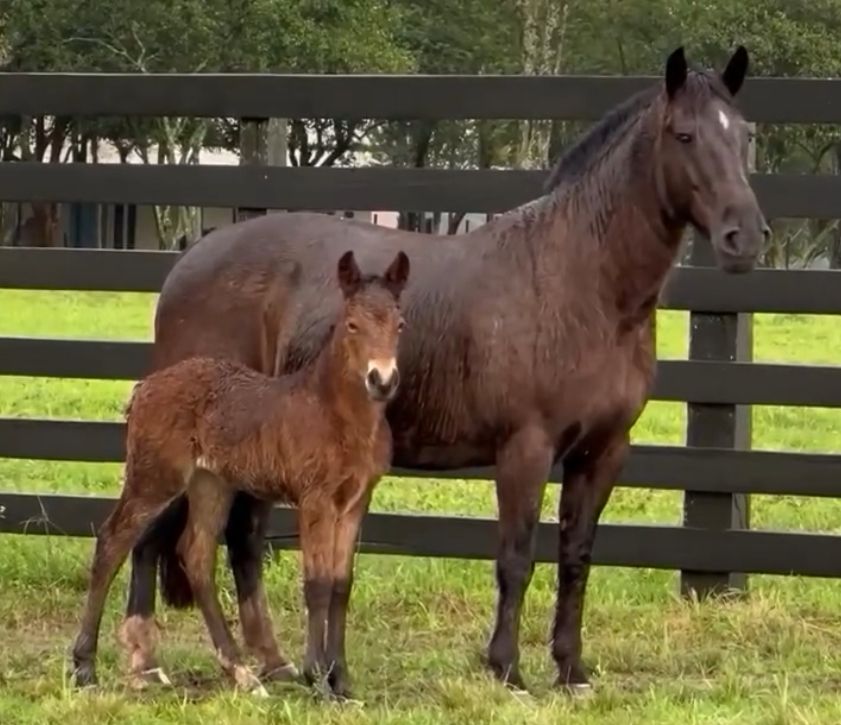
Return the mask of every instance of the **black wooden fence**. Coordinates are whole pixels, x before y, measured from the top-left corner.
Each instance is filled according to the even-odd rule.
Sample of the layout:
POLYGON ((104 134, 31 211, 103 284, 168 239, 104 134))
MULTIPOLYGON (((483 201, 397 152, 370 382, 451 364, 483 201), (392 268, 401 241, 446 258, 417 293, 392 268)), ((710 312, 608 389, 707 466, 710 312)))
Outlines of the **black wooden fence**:
MULTIPOLYGON (((841 368, 750 363, 750 312, 841 314, 841 272, 759 270, 748 276, 729 277, 712 268, 700 246, 687 265, 676 269, 662 304, 665 308, 691 311, 690 360, 660 363, 655 398, 688 403, 688 447, 636 446, 620 481, 623 486, 686 490, 684 526, 601 525, 594 558, 600 564, 683 570, 685 586, 705 591, 740 582, 734 572, 841 576, 841 536, 748 531, 748 494, 841 496, 841 455, 749 451, 744 412, 750 404, 841 407, 841 368)), ((250 119, 311 117, 412 119, 545 118, 593 120, 654 78, 305 76, 0 74, 0 115, 169 116, 222 117, 250 119)), ((331 169, 207 166, 190 167, 17 163, 1 163, 0 200, 188 205, 280 209, 399 209, 488 212, 504 210, 540 195, 544 172, 487 170, 465 171, 371 168, 331 169)), ((176 255, 165 252, 0 248, 0 288, 157 292, 176 255)), ((132 380, 144 373, 149 347, 147 343, 0 338, 0 374, 132 380)), ((463 517, 372 514, 365 521, 361 549, 374 552, 469 558, 492 558, 495 548, 495 522, 463 517)), ((120 461, 123 456, 123 426, 115 422, 0 418, 0 457, 55 460, 120 461)), ((751 122, 841 123, 841 80, 753 79, 743 91, 743 106, 751 122)), ((89 536, 105 515, 113 499, 77 496, 0 493, 0 532, 89 536)), ((754 175, 753 182, 768 218, 841 218, 841 176, 754 175)), ((292 512, 278 508, 270 533, 276 544, 294 546, 296 537, 292 512)), ((539 536, 538 559, 553 561, 556 548, 554 526, 543 523, 539 536)), ((456 478, 489 478, 488 468, 441 473, 456 478)))

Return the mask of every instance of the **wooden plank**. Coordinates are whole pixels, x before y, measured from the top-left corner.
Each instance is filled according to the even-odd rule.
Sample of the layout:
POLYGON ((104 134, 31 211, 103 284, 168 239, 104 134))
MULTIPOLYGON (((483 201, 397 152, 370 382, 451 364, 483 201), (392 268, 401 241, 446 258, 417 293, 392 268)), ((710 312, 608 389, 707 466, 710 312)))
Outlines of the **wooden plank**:
MULTIPOLYGON (((841 314, 841 271, 815 270, 782 270, 760 269, 748 275, 728 275, 716 269, 699 267, 676 267, 661 300, 661 309, 727 312, 741 311, 798 314, 841 314)), ((180 255, 173 252, 118 250, 15 248, 0 247, 0 288, 151 292, 159 291, 167 274, 180 255)))
POLYGON ((167 274, 180 255, 174 252, 157 251, 47 248, 20 248, 0 247, 0 288, 42 290, 64 290, 150 292, 159 292, 167 274))
MULTIPOLYGON (((212 74, 155 74, 0 73, 0 114, 119 115, 285 118, 308 117, 448 119, 469 118, 560 118, 570 120, 594 120, 635 92, 661 81, 659 76, 626 77, 586 76, 460 76, 212 74)), ((740 103, 752 121, 796 123, 841 123, 841 83, 838 79, 750 78, 740 96, 740 103)))
POLYGON ((796 314, 841 314, 841 271, 787 270, 758 269, 747 275, 730 275, 713 268, 680 266, 674 269, 661 299, 661 307, 667 309, 715 312, 758 312, 796 314))
MULTIPOLYGON (((841 497, 841 455, 761 451, 738 451, 716 448, 688 448, 680 446, 635 445, 629 461, 619 479, 621 485, 630 487, 713 492, 730 492, 812 496, 841 497)), ((0 458, 109 462, 122 462, 124 455, 124 425, 118 422, 60 420, 19 418, 0 418, 0 458)), ((483 467, 448 470, 424 470, 395 467, 390 475, 401 477, 416 477, 446 480, 479 480, 492 478, 492 468, 483 467)), ((551 481, 558 484, 562 479, 562 468, 558 465, 552 472, 551 481)))
MULTIPOLYGON (((542 195, 546 172, 518 170, 458 170, 434 169, 278 167, 202 165, 51 164, 8 162, 0 164, 0 200, 11 202, 49 201, 54 202, 165 204, 263 209, 358 210, 407 210, 497 212, 508 210, 542 195)), ((834 175, 758 175, 752 180, 764 212, 770 218, 841 218, 841 177, 834 175)))
MULTIPOLYGON (((697 571, 714 571, 724 568, 764 574, 795 574, 824 577, 841 576, 841 537, 815 534, 744 531, 712 531, 695 528, 641 525, 601 524, 598 529, 593 555, 594 563, 600 565, 673 569, 690 566, 697 571)), ((496 522, 488 519, 423 515, 370 513, 363 523, 359 550, 370 553, 468 559, 492 559, 496 550, 496 522)), ((0 494, 0 532, 76 536, 92 536, 113 506, 114 498, 26 494, 0 494)), ((298 546, 294 510, 278 507, 273 514, 268 533, 269 540, 281 549, 298 546)), ((557 546, 557 524, 545 522, 539 526, 537 560, 548 564, 555 561, 557 546)))
MULTIPOLYGON (((653 399, 672 401, 689 401, 706 404, 714 403, 841 407, 841 367, 706 361, 662 360, 658 365, 653 399)), ((66 378, 138 380, 149 371, 152 343, 136 341, 81 340, 37 338, 0 337, 0 375, 19 375, 66 378)))

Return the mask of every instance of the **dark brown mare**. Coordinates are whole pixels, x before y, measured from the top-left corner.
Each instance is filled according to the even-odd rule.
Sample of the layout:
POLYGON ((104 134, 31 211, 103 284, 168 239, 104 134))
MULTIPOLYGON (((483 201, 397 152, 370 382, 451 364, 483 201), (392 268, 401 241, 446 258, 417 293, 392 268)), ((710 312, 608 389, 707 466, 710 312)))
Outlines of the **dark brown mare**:
MULTIPOLYGON (((547 194, 465 235, 439 239, 311 213, 274 214, 221 228, 206 236, 180 258, 164 284, 157 310, 153 364, 159 367, 195 354, 222 355, 269 373, 294 370, 312 360, 322 346, 341 297, 331 275, 338 255, 349 246, 357 252, 363 267, 382 265, 398 247, 408 251, 414 272, 402 300, 408 325, 400 347, 401 389, 387 413, 394 440, 394 464, 428 470, 495 464, 499 515, 498 604, 487 660, 499 679, 521 687, 518 638, 521 607, 533 570, 536 527, 547 478, 554 461, 563 461, 564 479, 559 511, 558 590, 551 649, 562 685, 585 686, 589 680, 581 660, 582 611, 596 525, 629 450, 629 432, 649 396, 655 369, 654 313, 659 293, 676 258, 684 231, 690 224, 711 238, 721 268, 729 272, 749 272, 769 231, 746 175, 748 128, 732 100, 744 81, 749 57, 740 46, 720 75, 688 70, 682 48, 667 58, 664 81, 613 110, 561 158, 551 175, 547 194), (288 259, 302 264, 302 284, 295 292, 278 283, 274 268, 288 259), (301 307, 295 324, 284 325, 281 312, 292 300, 301 307)), ((269 506, 243 494, 234 503, 226 534, 246 642, 265 659, 268 668, 286 662, 273 637, 261 579, 261 554, 269 506)), ((129 615, 153 630, 156 566, 160 566, 165 600, 188 606, 193 596, 177 561, 176 545, 186 513, 183 498, 163 515, 134 552, 129 615)), ((147 665, 155 666, 154 653, 146 648, 147 665)))
MULTIPOLYGON (((180 559, 205 620, 219 662, 240 688, 262 695, 268 694, 246 665, 224 618, 215 587, 215 552, 237 490, 269 502, 280 500, 297 505, 308 617, 305 675, 313 683, 325 677, 335 695, 348 696, 348 680, 345 659, 345 625, 357 534, 375 484, 391 464, 391 442, 384 408, 398 388, 397 349, 403 323, 398 301, 409 274, 408 257, 401 251, 382 276, 363 277, 350 250, 339 259, 336 280, 345 300, 328 342, 313 364, 287 375, 273 378, 232 360, 192 357, 153 373, 136 386, 127 410, 127 453, 124 485, 119 501, 98 534, 87 601, 74 651, 74 673, 77 684, 94 683, 96 646, 103 607, 113 576, 146 528, 174 497, 187 494, 189 509, 185 534, 179 543, 180 559)), ((142 655, 132 664, 144 666, 142 655)))

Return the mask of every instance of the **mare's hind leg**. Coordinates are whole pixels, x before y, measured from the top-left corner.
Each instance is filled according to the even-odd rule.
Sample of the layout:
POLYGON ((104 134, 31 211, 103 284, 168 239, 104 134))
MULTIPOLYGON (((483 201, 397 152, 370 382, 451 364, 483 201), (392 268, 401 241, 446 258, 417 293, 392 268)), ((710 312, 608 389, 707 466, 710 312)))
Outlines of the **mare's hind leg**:
POLYGON ((129 474, 121 496, 115 508, 103 525, 98 535, 92 566, 87 598, 81 621, 80 628, 72 649, 74 682, 79 686, 96 683, 95 660, 102 614, 108 591, 118 569, 147 526, 177 492, 169 488, 152 488, 129 474))
POLYGON ((297 669, 278 647, 273 631, 272 623, 262 577, 262 557, 268 519, 273 507, 271 502, 262 501, 244 493, 235 496, 228 521, 226 532, 229 560, 236 586, 240 619, 246 646, 262 663, 260 680, 292 680, 298 677, 297 669))
POLYGON ((178 545, 188 579, 198 605, 202 612, 218 660, 224 671, 236 682, 237 686, 262 696, 268 695, 257 678, 243 662, 240 650, 226 622, 218 597, 215 580, 215 569, 217 542, 227 519, 234 492, 226 483, 213 474, 200 470, 194 474, 188 491, 189 509, 187 525, 178 545))
POLYGON ((552 653, 558 668, 557 685, 575 690, 589 687, 588 676, 581 660, 582 643, 581 632, 585 591, 590 569, 591 556, 598 520, 628 454, 629 444, 627 431, 595 441, 589 441, 579 447, 581 453, 573 452, 564 463, 564 476, 559 513, 560 540, 559 545, 558 590, 552 638, 552 653))
POLYGON ((174 519, 186 515, 186 499, 182 496, 170 503, 167 508, 147 529, 140 541, 132 550, 130 580, 126 612, 120 635, 128 657, 132 685, 140 690, 153 681, 167 685, 171 682, 157 662, 156 650, 158 638, 158 629, 155 619, 156 570, 160 549, 159 541, 162 530, 171 525, 174 519))
POLYGON ((488 649, 488 663, 497 678, 515 688, 526 689, 519 668, 519 630, 522 604, 533 573, 537 528, 544 490, 554 457, 554 449, 542 428, 536 426, 519 429, 497 453, 496 470, 496 485, 499 514, 499 541, 496 569, 498 588, 498 600, 495 625, 488 649))

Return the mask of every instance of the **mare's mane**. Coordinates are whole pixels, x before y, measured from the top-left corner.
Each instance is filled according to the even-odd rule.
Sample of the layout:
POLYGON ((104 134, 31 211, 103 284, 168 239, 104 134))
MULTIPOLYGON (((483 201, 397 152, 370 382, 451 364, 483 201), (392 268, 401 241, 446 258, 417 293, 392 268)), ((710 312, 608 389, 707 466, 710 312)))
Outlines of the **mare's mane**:
MULTIPOLYGON (((614 108, 605 115, 562 154, 552 169, 544 185, 544 192, 549 193, 557 188, 564 182, 575 182, 591 169, 594 163, 610 148, 627 133, 634 123, 649 107, 661 91, 661 85, 657 84, 652 87, 642 90, 614 108)), ((711 94, 731 104, 732 99, 718 77, 705 71, 691 71, 687 79, 686 88, 697 98, 706 99, 711 94)))

